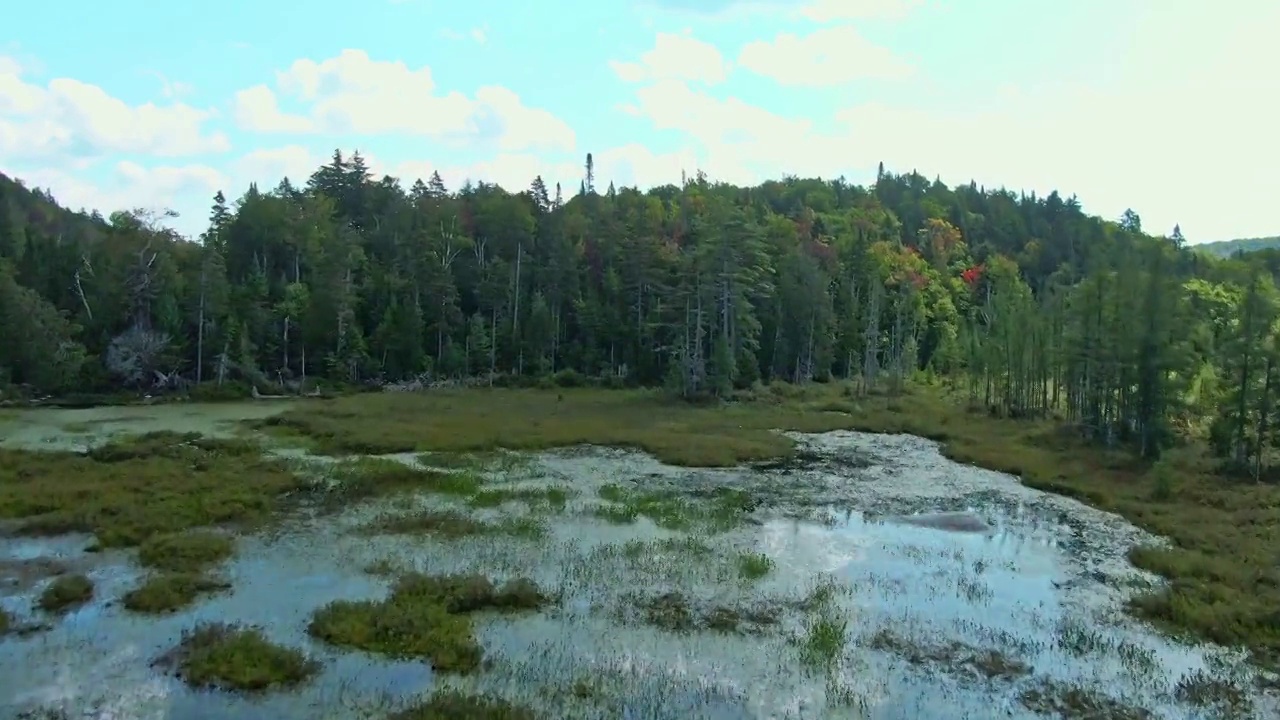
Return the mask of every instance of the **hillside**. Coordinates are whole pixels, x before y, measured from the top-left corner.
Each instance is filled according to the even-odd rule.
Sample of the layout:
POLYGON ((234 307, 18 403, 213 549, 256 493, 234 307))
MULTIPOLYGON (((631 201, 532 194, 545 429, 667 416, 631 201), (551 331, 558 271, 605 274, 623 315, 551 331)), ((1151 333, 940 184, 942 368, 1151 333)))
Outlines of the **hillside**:
POLYGON ((1205 243, 1194 246, 1195 250, 1205 252, 1215 256, 1224 258, 1234 256, 1239 253, 1246 253, 1269 249, 1280 249, 1280 235, 1271 237, 1249 238, 1242 238, 1224 241, 1205 243))

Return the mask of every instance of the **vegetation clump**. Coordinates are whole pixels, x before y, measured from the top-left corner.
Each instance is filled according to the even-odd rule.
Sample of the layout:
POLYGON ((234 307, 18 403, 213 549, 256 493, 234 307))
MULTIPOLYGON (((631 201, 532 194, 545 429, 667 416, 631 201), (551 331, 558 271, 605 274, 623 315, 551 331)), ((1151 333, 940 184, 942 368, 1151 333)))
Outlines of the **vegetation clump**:
POLYGON ((668 529, 686 531, 696 529, 711 531, 728 530, 740 524, 744 516, 756 506, 749 493, 731 488, 718 488, 706 498, 696 498, 671 490, 646 490, 615 484, 606 484, 598 489, 598 496, 609 504, 596 507, 595 515, 615 524, 626 524, 634 521, 640 516, 647 517, 659 526, 668 529))
POLYGON ((1154 720, 1157 716, 1144 708, 1129 705, 1085 689, 1048 680, 1044 680, 1035 686, 1027 689, 1020 694, 1019 698, 1022 704, 1031 711, 1045 715, 1066 718, 1095 718, 1109 720, 1154 720))
POLYGON ((82 574, 70 574, 55 578, 46 588, 39 597, 38 604, 41 609, 50 612, 63 612, 87 603, 94 597, 94 584, 88 577, 82 574))
POLYGON ((229 535, 207 531, 194 531, 183 533, 158 535, 150 538, 141 545, 138 552, 139 561, 144 566, 162 571, 194 573, 228 559, 234 552, 234 539, 229 535))
POLYGON ((738 559, 739 573, 742 578, 748 580, 756 580, 764 577, 772 571, 774 564, 772 558, 762 553, 742 553, 738 559))
POLYGON ((0 636, 7 634, 10 630, 14 628, 15 624, 12 614, 4 608, 0 608, 0 636))
POLYGON ((426 509, 410 513, 396 514, 386 514, 371 521, 362 528, 363 532, 377 534, 431 535, 445 539, 458 539, 463 537, 501 535, 516 537, 537 538, 545 534, 546 526, 535 518, 510 518, 492 522, 476 519, 457 511, 426 509))
POLYGON ((780 615, 778 607, 763 603, 751 606, 733 606, 715 603, 697 607, 685 594, 673 591, 651 597, 629 596, 626 600, 640 611, 640 619, 647 624, 671 632, 692 632, 708 630, 727 633, 760 634, 778 623, 780 615))
POLYGON ((365 499, 405 492, 413 492, 455 496, 471 496, 481 490, 482 480, 471 470, 442 470, 430 468, 420 468, 394 459, 373 457, 362 457, 341 462, 333 470, 332 500, 344 506, 348 503, 365 499))
POLYGON ((30 535, 57 535, 76 532, 91 533, 103 548, 136 546, 155 536, 226 523, 255 523, 268 519, 282 497, 306 486, 283 462, 265 459, 242 443, 198 439, 172 433, 154 433, 102 446, 88 454, 61 452, 33 452, 0 448, 0 517, 21 520, 16 531, 30 535))
POLYGON ((435 693, 425 701, 389 715, 388 720, 540 720, 541 716, 528 707, 515 704, 493 695, 472 695, 453 690, 443 690, 435 693))
POLYGON ((825 608, 807 619, 803 634, 800 639, 800 660, 803 665, 812 668, 830 668, 843 655, 848 639, 848 621, 825 608))
POLYGON ((276 688, 292 688, 305 682, 319 672, 322 666, 299 650, 278 645, 268 641, 260 629, 220 623, 205 623, 185 632, 177 646, 160 658, 158 664, 171 668, 188 685, 199 688, 213 688, 249 692, 259 692, 276 688))
POLYGON ((972 648, 956 641, 943 645, 925 645, 913 642, 886 629, 881 629, 872 636, 868 644, 873 649, 895 653, 915 665, 932 664, 948 670, 968 669, 990 679, 1014 679, 1030 674, 1032 667, 1020 660, 993 650, 972 648))
POLYGON ((413 573, 400 577, 385 600, 335 601, 313 613, 308 629, 312 636, 334 645, 378 653, 401 659, 417 658, 429 661, 436 671, 466 673, 479 668, 483 653, 474 636, 470 614, 481 611, 514 612, 536 610, 550 600, 532 580, 517 578, 498 586, 482 575, 453 575, 435 576, 413 573))
POLYGON ((185 608, 196 602, 201 596, 230 589, 229 583, 199 573, 189 572, 163 572, 149 576, 136 588, 130 590, 123 595, 122 602, 125 608, 131 611, 149 614, 169 613, 185 608))
POLYGON ((540 488, 491 488, 478 491, 468 499, 468 504, 477 508, 488 508, 499 507, 510 502, 522 502, 532 510, 544 509, 557 512, 563 511, 570 497, 577 493, 573 488, 557 487, 540 488))

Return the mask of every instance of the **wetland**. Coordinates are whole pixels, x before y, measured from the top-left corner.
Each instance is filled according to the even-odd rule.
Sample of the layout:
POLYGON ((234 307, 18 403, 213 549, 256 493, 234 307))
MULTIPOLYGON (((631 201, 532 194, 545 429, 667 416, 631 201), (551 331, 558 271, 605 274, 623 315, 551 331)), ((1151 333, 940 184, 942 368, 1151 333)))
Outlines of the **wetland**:
MULTIPOLYGON (((675 407, 649 394, 624 391, 466 391, 358 395, 335 399, 3 412, 0 425, 0 717, 193 718, 1084 718, 1266 718, 1277 712, 1262 597, 1231 605, 1253 567, 1256 537, 1234 545, 1242 560, 1213 562, 1204 534, 1230 525, 1199 506, 1151 502, 1146 476, 1119 465, 1087 468, 1052 434, 1029 439, 992 420, 945 414, 924 395, 895 400, 780 390, 725 407, 675 407)), ((1204 500, 1213 490, 1181 480, 1180 495, 1204 500)))

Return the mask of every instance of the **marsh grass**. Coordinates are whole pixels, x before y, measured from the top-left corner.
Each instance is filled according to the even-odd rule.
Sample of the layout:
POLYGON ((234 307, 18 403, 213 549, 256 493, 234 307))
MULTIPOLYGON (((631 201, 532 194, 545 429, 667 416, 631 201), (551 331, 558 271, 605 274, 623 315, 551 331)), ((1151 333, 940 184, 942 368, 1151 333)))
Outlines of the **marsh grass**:
POLYGON ((819 612, 809 617, 806 623, 804 633, 799 640, 799 659, 805 667, 829 669, 834 666, 843 654, 848 636, 848 622, 833 612, 819 612))
POLYGON ((752 604, 730 605, 719 603, 696 603, 683 593, 673 591, 647 597, 639 594, 628 594, 623 597, 624 605, 637 611, 635 617, 644 623, 668 632, 681 633, 708 631, 743 634, 762 634, 780 621, 781 609, 779 604, 763 601, 752 604))
POLYGON ((383 654, 395 659, 427 659, 436 671, 466 673, 478 669, 484 653, 476 640, 469 614, 482 611, 518 612, 538 609, 551 600, 533 581, 521 578, 496 586, 489 578, 479 575, 455 575, 435 576, 412 573, 400 577, 385 600, 337 601, 316 610, 307 629, 313 637, 336 646, 383 654))
POLYGON ((138 556, 140 564, 149 568, 177 573, 196 573, 226 560, 234 553, 235 543, 231 536, 210 531, 194 531, 183 533, 152 536, 139 547, 138 556))
POLYGON ((1021 703, 1029 710, 1047 716, 1066 718, 1097 718, 1101 720, 1154 720, 1157 716, 1146 709, 1129 705, 1083 688, 1064 684, 1042 678, 1035 686, 1026 689, 1018 696, 1021 703))
POLYGON ((55 578, 45 589, 41 594, 38 600, 38 606, 44 611, 54 613, 64 612, 87 603, 94 597, 94 584, 87 576, 80 574, 70 574, 55 578))
POLYGON ((495 521, 480 520, 454 510, 425 509, 409 513, 395 514, 388 513, 374 519, 359 529, 365 534, 429 535, 445 539, 458 539, 463 537, 504 535, 509 537, 540 538, 547 533, 546 525, 536 518, 528 517, 506 518, 495 521))
POLYGON ((770 557, 762 553, 741 553, 738 558, 739 575, 746 580, 755 580, 765 577, 773 570, 774 562, 770 557))
POLYGON ((17 533, 38 536, 80 532, 93 534, 100 548, 136 546, 157 535, 228 523, 251 525, 267 520, 285 495, 307 487, 284 463, 263 459, 254 445, 238 441, 211 440, 161 431, 104 445, 87 455, 63 452, 35 452, 0 449, 0 518, 19 519, 17 533))
POLYGON ((665 529, 685 531, 698 530, 715 532, 729 530, 739 525, 746 514, 755 506, 748 493, 730 488, 719 488, 702 498, 683 494, 673 490, 648 490, 611 483, 601 486, 597 491, 599 498, 609 504, 599 505, 593 511, 596 516, 615 524, 630 524, 643 515, 665 529))
POLYGON ((365 394, 308 404, 307 408, 292 409, 259 424, 308 438, 320 451, 335 454, 381 454, 403 452, 481 453, 500 448, 531 451, 585 444, 646 450, 667 463, 686 466, 726 466, 789 455, 793 442, 772 431, 776 428, 803 431, 819 431, 849 427, 853 423, 847 415, 790 404, 739 404, 722 407, 697 407, 666 401, 659 393, 644 391, 615 391, 577 388, 556 391, 485 389, 400 393, 365 394))
POLYGON ((337 507, 346 507, 351 503, 376 497, 406 492, 411 492, 452 496, 471 496, 480 491, 483 483, 478 474, 468 470, 444 470, 414 467, 404 462, 389 458, 369 457, 345 460, 329 470, 330 479, 333 483, 329 497, 337 507))
POLYGON ((205 623, 185 632, 177 646, 158 660, 158 664, 171 667, 186 684, 199 688, 215 688, 247 692, 258 692, 278 688, 291 688, 306 682, 320 671, 322 665, 299 650, 271 643, 258 628, 218 623, 205 623))
POLYGON ((490 488, 477 491, 467 501, 470 506, 476 508, 495 508, 511 502, 519 502, 524 504, 531 510, 546 510, 561 513, 565 508, 570 497, 576 495, 576 489, 555 486, 543 488, 490 488))
POLYGON ((949 672, 965 669, 991 679, 1002 679, 1011 680, 1028 675, 1033 671, 1032 667, 1019 659, 995 650, 975 648, 958 642, 930 645, 918 643, 898 635, 887 629, 881 629, 872 636, 867 644, 874 649, 899 655, 913 665, 935 665, 949 672))
POLYGON ((121 600, 125 608, 131 611, 149 614, 160 614, 174 612, 192 605, 202 596, 231 589, 230 583, 195 572, 162 572, 148 577, 137 587, 125 593, 121 600))
POLYGON ((390 714, 386 720, 539 720, 541 716, 528 707, 511 703, 504 699, 490 695, 469 695, 456 690, 443 690, 435 693, 426 700, 410 707, 390 714))
POLYGON ((1253 704, 1250 690, 1233 681, 1216 677, 1202 670, 1181 677, 1175 687, 1175 697, 1179 700, 1195 706, 1216 708, 1223 714, 1229 717, 1244 717, 1252 714, 1253 704))

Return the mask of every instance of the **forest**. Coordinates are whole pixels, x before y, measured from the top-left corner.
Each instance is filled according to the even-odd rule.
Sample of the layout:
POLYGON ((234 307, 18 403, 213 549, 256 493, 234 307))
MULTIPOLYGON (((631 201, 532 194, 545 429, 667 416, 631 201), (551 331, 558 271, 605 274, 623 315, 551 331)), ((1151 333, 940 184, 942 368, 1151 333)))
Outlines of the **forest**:
POLYGON ((651 190, 597 186, 590 154, 578 188, 548 187, 539 177, 518 194, 484 182, 448 189, 438 175, 411 183, 372 176, 360 155, 337 152, 301 185, 285 178, 271 191, 252 186, 235 202, 220 192, 212 200, 206 232, 187 239, 166 228, 167 211, 70 212, 46 192, 0 175, 0 366, 0 385, 10 397, 122 392, 157 394, 292 393, 319 383, 404 390, 444 383, 652 386, 689 399, 730 399, 760 383, 850 382, 862 392, 893 393, 915 383, 941 386, 995 417, 1060 419, 1089 439, 1152 459, 1187 437, 1204 438, 1225 467, 1266 480, 1277 435, 1276 399, 1280 394, 1280 250, 1219 259, 1188 249, 1179 230, 1153 235, 1133 210, 1113 221, 1086 214, 1077 198, 962 185, 953 188, 919 174, 879 171, 872 185, 789 177, 748 188, 712 181, 700 174, 651 190))

